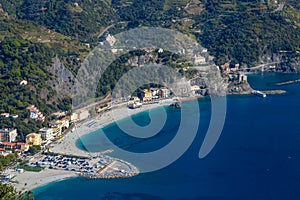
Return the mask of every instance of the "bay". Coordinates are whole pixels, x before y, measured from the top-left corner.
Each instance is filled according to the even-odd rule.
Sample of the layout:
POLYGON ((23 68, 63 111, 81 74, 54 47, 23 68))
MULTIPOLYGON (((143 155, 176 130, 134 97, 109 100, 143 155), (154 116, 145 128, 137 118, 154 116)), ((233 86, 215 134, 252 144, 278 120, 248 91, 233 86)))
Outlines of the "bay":
MULTIPOLYGON (((42 200, 81 199, 128 199, 132 200, 143 199, 188 199, 192 200, 201 199, 209 200, 230 199, 300 199, 300 182, 300 104, 300 83, 276 87, 276 83, 300 78, 300 75, 271 73, 267 74, 249 75, 248 79, 253 88, 262 90, 273 89, 283 89, 289 92, 283 95, 270 95, 265 98, 249 95, 231 95, 227 97, 227 111, 225 124, 220 138, 213 150, 203 159, 198 159, 198 153, 210 121, 211 111, 209 98, 199 99, 200 115, 198 132, 196 137, 189 149, 177 160, 169 166, 157 171, 141 174, 135 177, 123 179, 93 180, 82 178, 74 178, 49 184, 34 190, 35 199, 42 200)), ((176 136, 181 112, 166 108, 167 116, 167 122, 161 132, 154 136, 146 139, 139 139, 126 135, 114 124, 104 128, 105 133, 109 139, 121 148, 134 152, 147 152, 156 150, 165 146, 176 136)), ((104 145, 95 145, 95 137, 100 133, 94 132, 78 140, 78 147, 84 148, 83 144, 89 149, 99 150, 109 147, 104 145)), ((141 126, 145 126, 150 122, 149 113, 145 112, 133 116, 133 120, 141 126)), ((195 105, 187 102, 184 104, 192 110, 195 105)))

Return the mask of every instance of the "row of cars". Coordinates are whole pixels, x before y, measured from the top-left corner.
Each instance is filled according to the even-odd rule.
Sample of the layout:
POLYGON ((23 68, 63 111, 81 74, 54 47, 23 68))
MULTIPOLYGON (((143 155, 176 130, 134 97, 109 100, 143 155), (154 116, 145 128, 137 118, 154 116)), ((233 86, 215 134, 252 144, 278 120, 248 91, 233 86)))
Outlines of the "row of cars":
POLYGON ((51 156, 47 155, 43 155, 45 156, 42 156, 38 159, 34 161, 29 163, 30 166, 35 166, 44 168, 55 169, 66 170, 80 172, 91 173, 95 173, 100 170, 102 169, 112 161, 109 157, 103 156, 94 157, 93 159, 85 158, 81 158, 68 156, 58 155, 51 156))

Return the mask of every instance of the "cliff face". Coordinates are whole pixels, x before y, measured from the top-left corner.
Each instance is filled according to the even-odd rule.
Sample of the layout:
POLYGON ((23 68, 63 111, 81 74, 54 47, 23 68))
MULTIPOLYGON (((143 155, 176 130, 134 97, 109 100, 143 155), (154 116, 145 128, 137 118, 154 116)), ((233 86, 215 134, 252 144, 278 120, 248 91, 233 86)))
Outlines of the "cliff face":
POLYGON ((252 90, 253 90, 249 84, 248 82, 237 83, 236 81, 236 83, 232 83, 228 85, 227 92, 227 94, 251 94, 252 90))
MULTIPOLYGON (((260 62, 266 64, 266 67, 263 68, 263 71, 271 72, 275 72, 294 73, 300 73, 300 53, 298 52, 282 52, 278 53, 271 53, 263 56, 260 62), (270 64, 268 66, 268 63, 272 63, 270 64)), ((260 72, 261 70, 262 69, 259 69, 255 70, 252 71, 256 72, 260 72)))
POLYGON ((277 66, 276 71, 279 72, 287 72, 294 73, 292 72, 300 73, 300 54, 298 54, 296 55, 284 56, 279 60, 283 61, 277 66))
POLYGON ((47 68, 47 69, 50 73, 54 75, 55 79, 51 80, 48 80, 48 84, 57 92, 57 98, 63 98, 67 96, 71 96, 71 92, 74 80, 74 76, 64 65, 59 59, 60 58, 56 57, 54 58, 53 59, 53 65, 48 67, 47 68))

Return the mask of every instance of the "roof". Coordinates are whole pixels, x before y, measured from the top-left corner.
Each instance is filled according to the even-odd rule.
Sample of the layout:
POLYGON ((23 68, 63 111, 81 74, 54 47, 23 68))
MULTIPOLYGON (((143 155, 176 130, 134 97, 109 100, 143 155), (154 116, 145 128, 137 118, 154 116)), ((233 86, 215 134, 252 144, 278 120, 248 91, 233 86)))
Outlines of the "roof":
POLYGON ((26 143, 20 142, 1 142, 2 145, 7 146, 16 146, 23 145, 26 143))
POLYGON ((50 122, 49 121, 49 125, 57 125, 61 124, 61 121, 59 120, 54 120, 50 122))
POLYGON ((3 116, 9 117, 7 116, 11 115, 8 113, 1 113, 0 115, 3 116))
POLYGON ((31 133, 27 135, 26 138, 29 137, 34 137, 41 136, 41 134, 35 133, 31 133))
POLYGON ((18 145, 16 143, 8 142, 2 142, 2 145, 6 146, 15 147, 18 145))
POLYGON ((38 130, 40 131, 44 131, 53 130, 52 128, 48 128, 44 127, 38 130))

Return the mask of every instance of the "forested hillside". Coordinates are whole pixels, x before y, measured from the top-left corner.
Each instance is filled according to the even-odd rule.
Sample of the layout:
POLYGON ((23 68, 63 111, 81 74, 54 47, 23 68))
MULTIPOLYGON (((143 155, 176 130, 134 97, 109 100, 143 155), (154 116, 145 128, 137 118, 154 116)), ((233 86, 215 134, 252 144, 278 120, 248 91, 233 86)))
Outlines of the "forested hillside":
POLYGON ((222 3, 210 4, 210 3, 206 5, 206 12, 203 13, 203 18, 198 21, 201 25, 202 33, 196 34, 204 46, 206 46, 209 50, 216 58, 216 62, 220 65, 226 62, 230 62, 242 64, 253 65, 259 62, 264 55, 271 55, 283 51, 290 51, 295 52, 300 46, 300 31, 296 21, 288 23, 286 18, 284 16, 284 12, 270 10, 266 4, 256 3, 252 3, 252 4, 241 1, 237 1, 236 5, 222 3))
MULTIPOLYGON (((37 127, 44 126, 29 120, 24 121, 28 112, 24 109, 31 104, 35 104, 46 115, 58 110, 70 110, 70 93, 66 91, 57 91, 58 71, 68 70, 75 76, 80 63, 97 44, 102 40, 101 33, 105 32, 113 35, 128 29, 143 26, 155 26, 177 30, 196 38, 215 58, 215 62, 219 65, 226 63, 239 64, 243 66, 252 66, 264 62, 271 62, 274 57, 285 58, 284 65, 289 72, 299 63, 300 37, 300 8, 298 0, 277 1, 271 0, 235 0, 231 1, 207 0, 145 0, 79 0, 75 1, 45 0, 0 0, 0 113, 7 112, 22 116, 16 121, 1 120, 0 127, 22 125, 24 135, 37 127), (62 65, 53 65, 53 58, 59 59, 64 65, 65 69, 58 69, 62 65), (28 85, 19 85, 22 80, 28 81, 28 85)), ((122 58, 113 63, 105 75, 104 79, 100 80, 98 95, 103 97, 112 89, 116 80, 132 66, 122 65, 122 58)), ((124 55, 126 62, 130 55, 124 55)), ((71 77, 62 77, 66 79, 71 77)))

